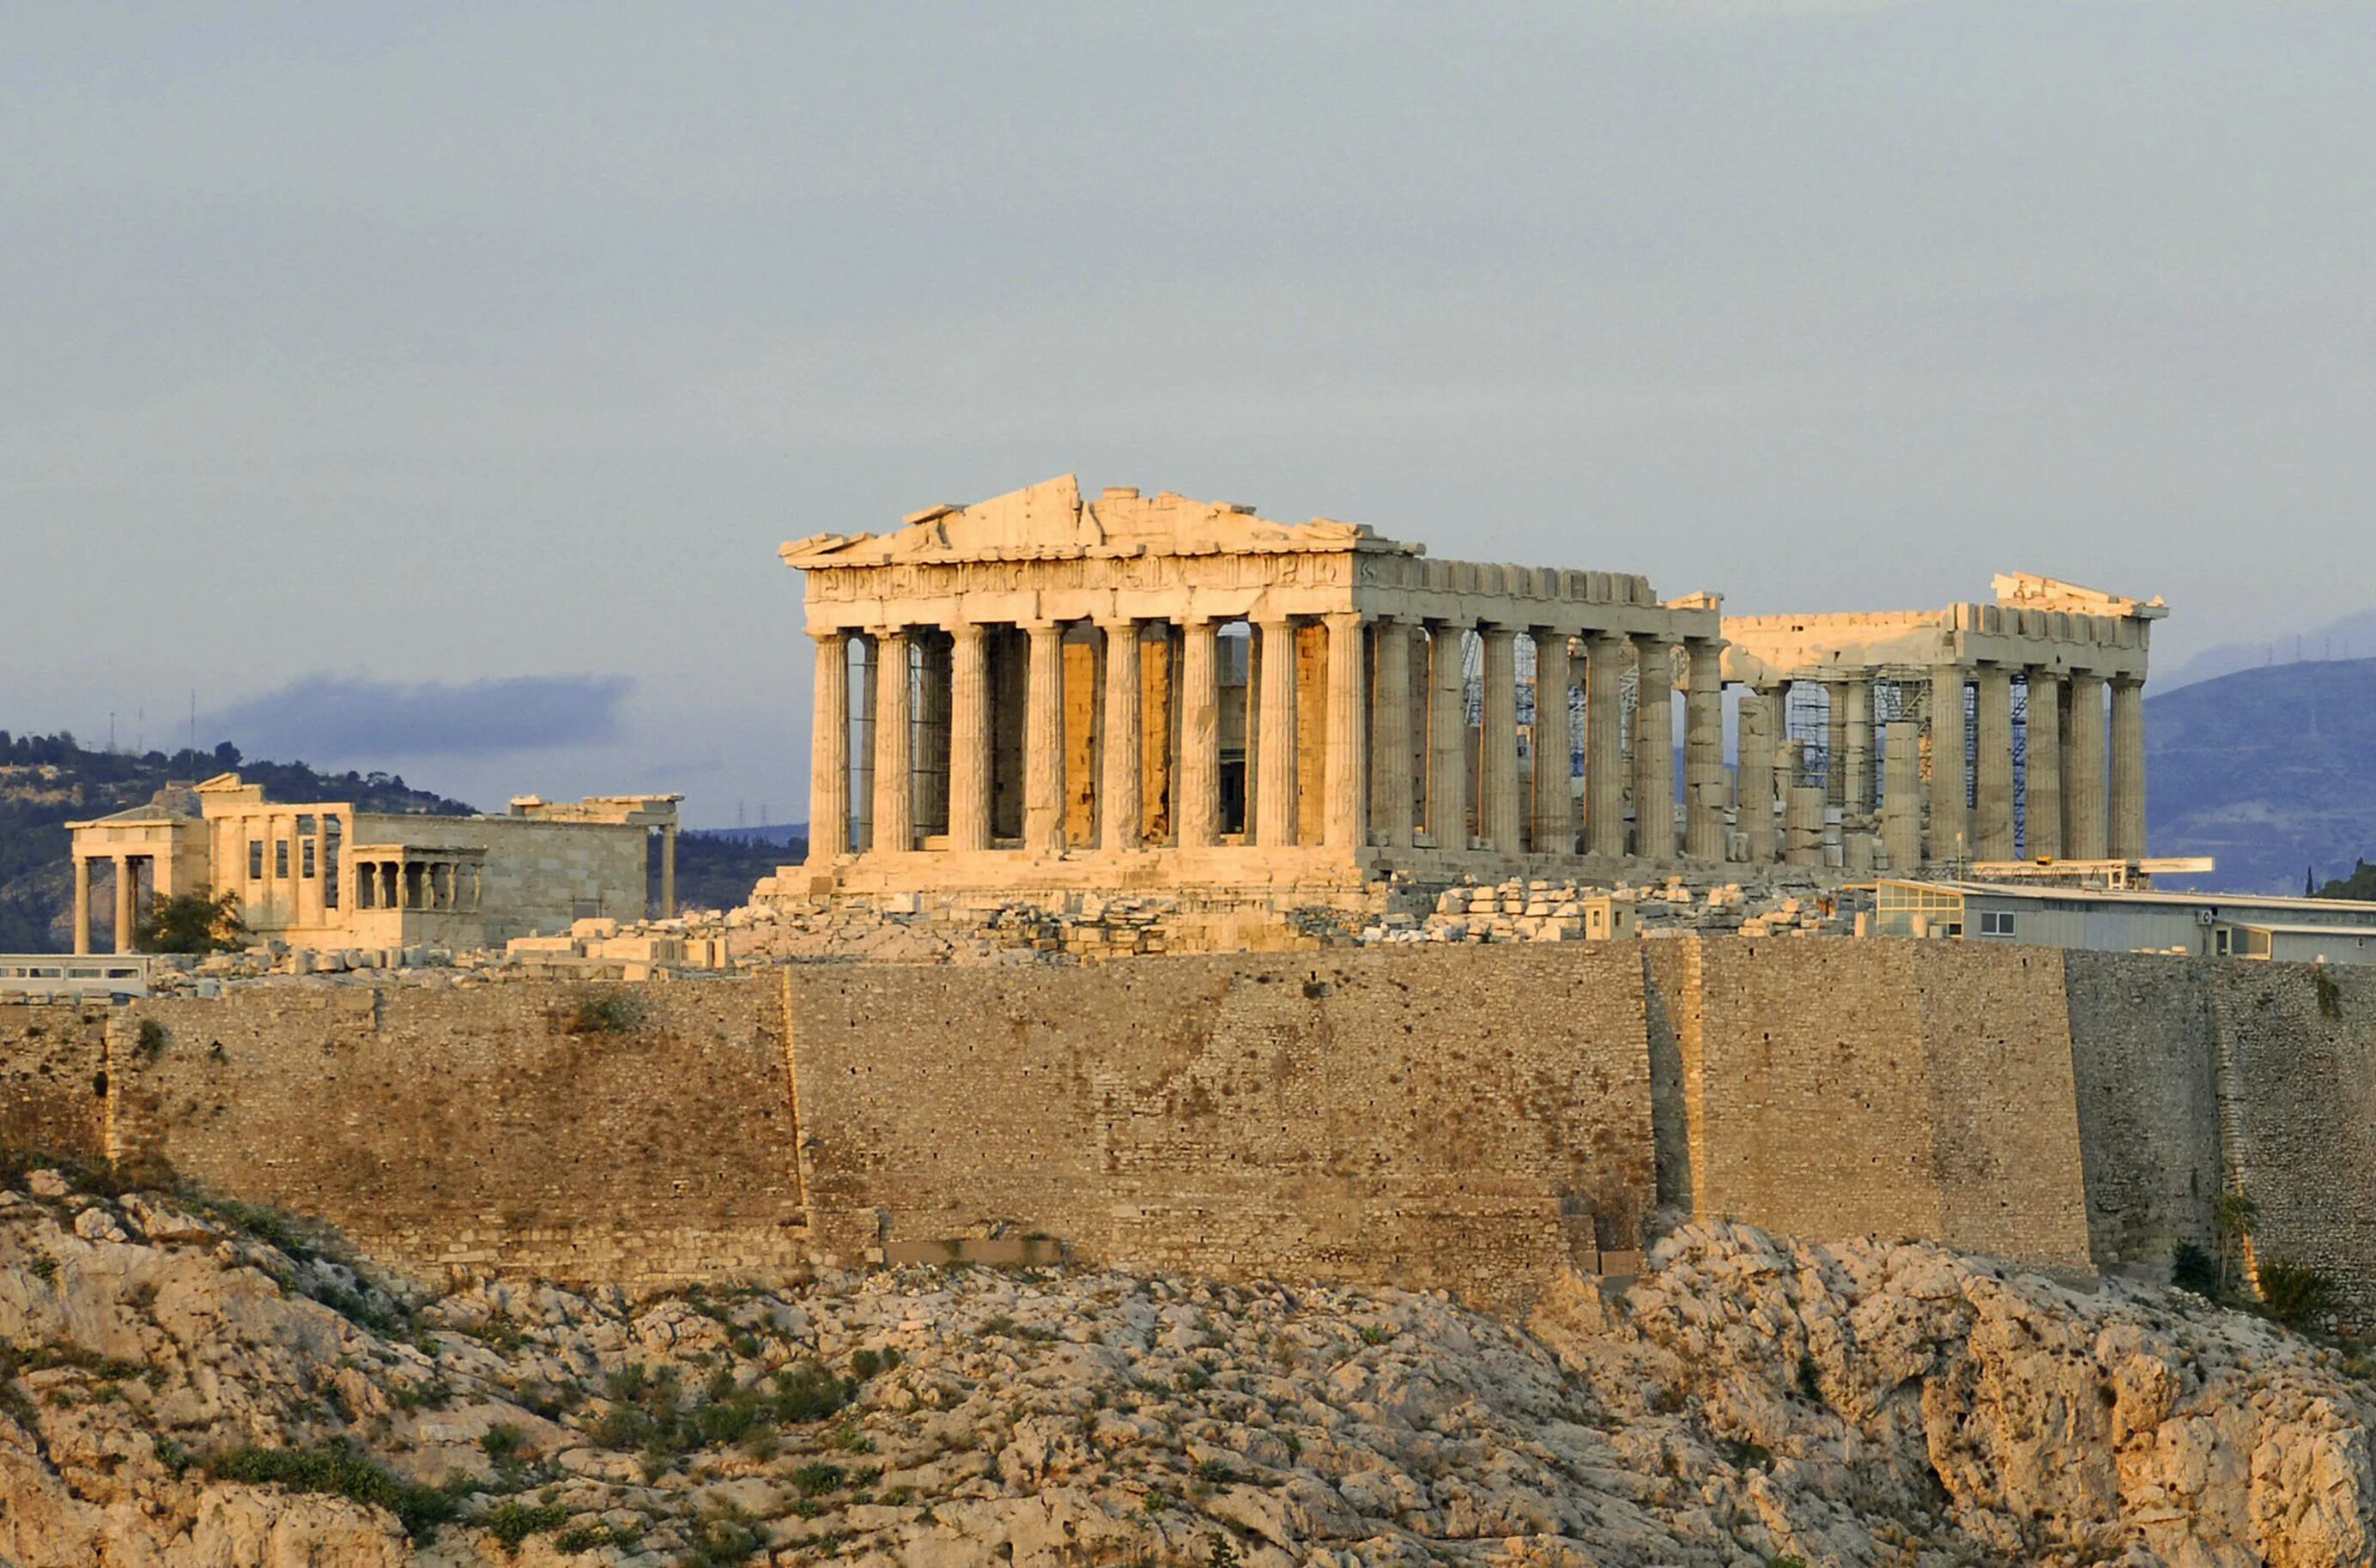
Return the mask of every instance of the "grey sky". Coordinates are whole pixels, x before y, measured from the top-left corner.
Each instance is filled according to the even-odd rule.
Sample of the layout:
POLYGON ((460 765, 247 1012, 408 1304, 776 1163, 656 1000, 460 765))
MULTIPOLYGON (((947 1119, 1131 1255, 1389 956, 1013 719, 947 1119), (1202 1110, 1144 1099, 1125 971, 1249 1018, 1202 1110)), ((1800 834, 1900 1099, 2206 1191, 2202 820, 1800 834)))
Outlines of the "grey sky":
POLYGON ((1717 587, 1740 609, 1923 606, 1985 593, 1991 571, 2025 567, 2171 599, 2167 653, 2318 624, 2376 603, 2376 10, 2361 5, 1758 5, 1663 6, 723 6, 9 7, 0 24, 0 727, 54 728, 178 741, 190 699, 224 712, 315 675, 350 694, 545 675, 632 680, 615 712, 537 749, 422 748, 417 690, 380 755, 344 712, 308 761, 390 767, 470 800, 679 784, 696 823, 801 812, 808 659, 778 540, 996 493, 1060 472, 1361 520, 1446 553, 1647 572, 1664 593, 1717 587))

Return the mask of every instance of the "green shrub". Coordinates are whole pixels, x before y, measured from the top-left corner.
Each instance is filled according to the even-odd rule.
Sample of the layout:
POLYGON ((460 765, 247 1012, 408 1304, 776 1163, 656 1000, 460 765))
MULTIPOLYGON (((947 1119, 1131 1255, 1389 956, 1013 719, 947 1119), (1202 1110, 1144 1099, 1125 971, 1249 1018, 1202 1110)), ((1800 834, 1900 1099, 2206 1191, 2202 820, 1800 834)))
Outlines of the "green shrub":
POLYGON ((170 1043, 170 1034, 158 1020, 143 1018, 138 1024, 135 1050, 139 1061, 152 1063, 160 1058, 170 1043))
POLYGON ((2317 1268, 2265 1259, 2256 1268, 2256 1284, 2267 1315, 2286 1327, 2299 1329, 2316 1325, 2334 1313, 2339 1294, 2335 1280, 2317 1268))
POLYGON ((584 994, 562 1023, 563 1032, 572 1035, 600 1035, 630 1033, 642 1022, 642 1009, 633 995, 621 990, 584 994))
POLYGON ((2311 977, 2319 1010, 2323 1016, 2331 1020, 2341 1017, 2341 987, 2321 965, 2312 969, 2311 977))
POLYGON ((454 1491, 423 1486, 400 1479, 357 1449, 343 1444, 327 1443, 302 1450, 249 1446, 220 1452, 206 1458, 203 1468, 209 1479, 255 1485, 277 1484, 294 1491, 335 1494, 388 1510, 416 1540, 426 1540, 456 1515, 458 1500, 454 1491))
POLYGON ((792 1484, 803 1496, 815 1497, 838 1489, 845 1479, 845 1473, 840 1467, 815 1460, 793 1471, 790 1479, 792 1484))
POLYGON ((2172 1253, 2170 1283, 2174 1286, 2205 1297, 2216 1297, 2219 1291, 2219 1273, 2217 1261, 2211 1252, 2195 1242, 2180 1241, 2172 1253))
POLYGON ((561 1504, 529 1505, 508 1499, 490 1509, 476 1521, 496 1537, 509 1555, 516 1555, 528 1536, 559 1530, 567 1522, 571 1510, 561 1504))
POLYGON ((1797 1372, 1797 1383, 1800 1393, 1808 1401, 1820 1407, 1825 1404, 1821 1380, 1821 1366, 1811 1354, 1802 1353, 1798 1360, 1797 1372))

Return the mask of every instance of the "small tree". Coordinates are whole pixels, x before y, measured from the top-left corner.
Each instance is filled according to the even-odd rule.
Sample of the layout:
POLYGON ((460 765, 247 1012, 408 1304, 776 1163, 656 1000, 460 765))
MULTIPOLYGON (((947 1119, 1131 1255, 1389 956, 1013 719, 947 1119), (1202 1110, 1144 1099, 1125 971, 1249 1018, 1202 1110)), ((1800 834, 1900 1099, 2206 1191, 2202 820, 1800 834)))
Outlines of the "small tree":
POLYGON ((2233 1288, 2239 1278, 2250 1235, 2257 1217, 2257 1204, 2242 1191, 2222 1193, 2215 1203, 2214 1218, 2218 1238, 2219 1283, 2223 1292, 2233 1288))
POLYGON ((234 950, 245 945, 248 931, 238 910, 238 895, 229 892, 216 897, 202 886, 193 892, 155 899, 148 916, 136 931, 136 945, 146 952, 180 954, 201 954, 234 950))

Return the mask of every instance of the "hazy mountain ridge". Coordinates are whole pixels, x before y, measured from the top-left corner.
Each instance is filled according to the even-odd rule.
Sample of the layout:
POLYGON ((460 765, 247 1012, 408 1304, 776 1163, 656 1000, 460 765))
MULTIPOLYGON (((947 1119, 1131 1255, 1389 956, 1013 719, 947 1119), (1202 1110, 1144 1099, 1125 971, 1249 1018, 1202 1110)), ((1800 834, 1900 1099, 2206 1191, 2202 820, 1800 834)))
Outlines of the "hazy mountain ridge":
POLYGON ((2156 854, 2211 854, 2219 861, 2210 885, 2239 891, 2298 892, 2310 867, 2321 880, 2346 875, 2358 858, 2376 853, 2376 659, 2282 664, 2246 670, 2147 697, 2149 843, 2156 854))

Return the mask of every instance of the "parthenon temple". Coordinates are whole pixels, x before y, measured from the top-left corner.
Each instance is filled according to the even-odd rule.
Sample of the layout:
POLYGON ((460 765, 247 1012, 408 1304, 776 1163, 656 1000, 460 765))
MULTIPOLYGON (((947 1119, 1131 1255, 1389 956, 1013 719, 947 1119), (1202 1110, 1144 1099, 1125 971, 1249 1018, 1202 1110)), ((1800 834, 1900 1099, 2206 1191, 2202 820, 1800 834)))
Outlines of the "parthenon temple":
POLYGON ((1997 578, 1997 601, 1912 614, 1727 617, 1711 591, 1662 600, 1641 575, 1436 560, 1357 524, 1268 521, 1247 506, 1115 488, 1086 502, 1070 475, 970 506, 933 506, 885 534, 820 534, 782 546, 782 560, 806 575, 806 628, 817 647, 808 882, 811 893, 1132 888, 1348 890, 1396 873, 1421 883, 1522 874, 1607 875, 1629 860, 1682 868, 1775 862, 1903 870, 1989 858, 2141 856, 2144 851, 2143 683, 2149 625, 2165 609, 2030 576, 1997 578), (1739 686, 1737 760, 1727 746, 1726 684, 1739 686))

